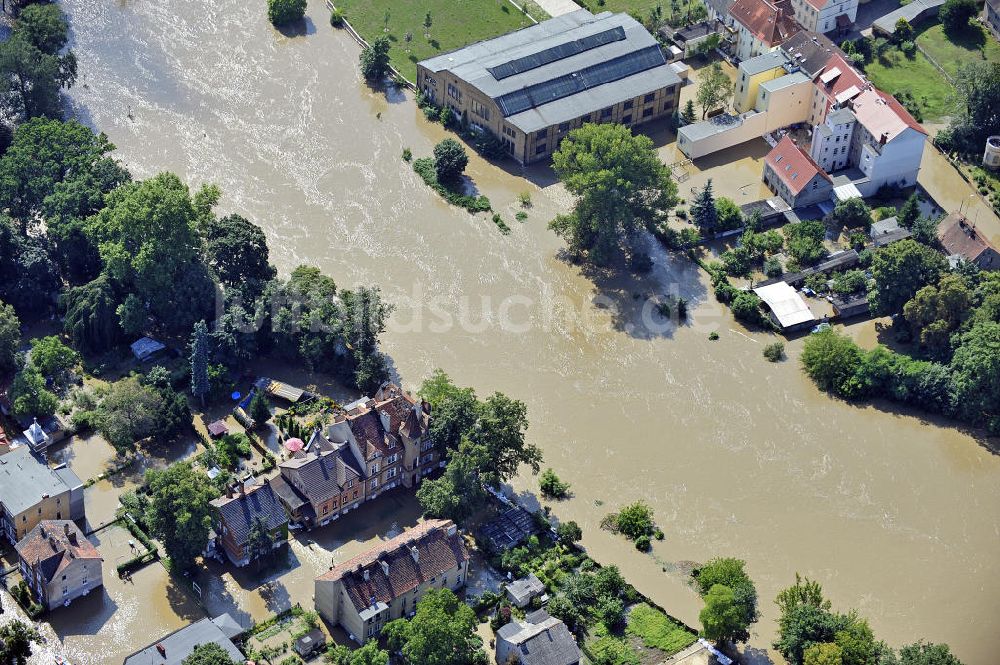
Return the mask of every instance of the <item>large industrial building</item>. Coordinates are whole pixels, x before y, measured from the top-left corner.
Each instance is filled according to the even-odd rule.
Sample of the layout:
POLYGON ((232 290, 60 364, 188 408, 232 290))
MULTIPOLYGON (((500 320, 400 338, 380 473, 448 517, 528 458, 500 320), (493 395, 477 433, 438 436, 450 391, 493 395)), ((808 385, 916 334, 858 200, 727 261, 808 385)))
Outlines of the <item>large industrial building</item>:
POLYGON ((630 15, 606 12, 596 15, 584 10, 578 10, 503 36, 481 42, 417 63, 417 87, 429 100, 440 106, 446 106, 472 126, 494 134, 516 160, 524 164, 549 158, 563 137, 571 130, 586 123, 613 122, 632 127, 672 115, 677 107, 681 83, 653 36, 630 15))

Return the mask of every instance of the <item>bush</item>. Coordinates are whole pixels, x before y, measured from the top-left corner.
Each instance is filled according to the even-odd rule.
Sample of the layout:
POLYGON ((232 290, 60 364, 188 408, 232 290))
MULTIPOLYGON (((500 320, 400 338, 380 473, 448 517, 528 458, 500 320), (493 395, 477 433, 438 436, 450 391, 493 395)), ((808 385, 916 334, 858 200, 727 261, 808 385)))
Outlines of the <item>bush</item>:
POLYGON ((268 0, 268 18, 272 24, 279 27, 287 25, 296 21, 300 21, 304 16, 306 5, 306 0, 268 0))
POLYGON ((777 362, 781 360, 785 357, 785 353, 784 344, 781 342, 775 342, 764 347, 763 352, 764 357, 771 362, 777 362))
POLYGON ((515 219, 520 222, 521 222, 525 221, 528 217, 527 213, 522 210, 520 210, 515 213, 515 219))
POLYGON ((556 530, 559 542, 566 546, 570 546, 578 541, 582 538, 582 530, 575 521, 567 521, 559 524, 556 530))
POLYGON ((435 169, 438 181, 442 183, 448 183, 456 181, 461 177, 468 162, 468 156, 460 143, 454 139, 446 138, 436 145, 433 152, 435 169))
POLYGON ((333 9, 331 12, 330 21, 331 25, 335 27, 343 27, 345 21, 343 13, 338 9, 333 9))
POLYGON ((781 262, 777 257, 769 257, 764 261, 763 268, 764 274, 768 277, 779 277, 784 271, 781 262))
POLYGON ((719 339, 720 338, 718 333, 714 331, 709 334, 708 339, 711 341, 715 341, 719 339))
POLYGON ((530 208, 532 205, 532 200, 530 192, 527 191, 523 191, 518 194, 518 200, 520 204, 523 208, 530 208))
POLYGON ((436 191, 451 204, 465 209, 472 213, 489 211, 491 207, 489 199, 481 195, 477 197, 469 196, 445 187, 438 181, 435 166, 434 160, 430 158, 420 158, 413 161, 413 169, 424 181, 428 185, 436 191))
POLYGON ((606 525, 610 526, 615 531, 621 533, 631 540, 636 540, 642 536, 648 536, 654 531, 655 525, 651 508, 644 501, 640 500, 626 506, 619 513, 610 515, 605 518, 606 525))
POLYGON ((543 496, 550 498, 563 499, 568 496, 570 484, 560 480, 551 468, 547 468, 540 476, 540 489, 543 496))
POLYGON ((649 535, 642 535, 635 539, 635 546, 637 550, 644 552, 648 552, 651 548, 651 543, 649 535))
POLYGON ((403 160, 408 163, 412 161, 412 153, 411 149, 407 147, 403 149, 402 156, 403 160))
POLYGON ((366 80, 375 81, 383 79, 389 73, 389 55, 390 43, 387 36, 383 35, 371 41, 362 51, 359 57, 360 61, 361 73, 366 80))

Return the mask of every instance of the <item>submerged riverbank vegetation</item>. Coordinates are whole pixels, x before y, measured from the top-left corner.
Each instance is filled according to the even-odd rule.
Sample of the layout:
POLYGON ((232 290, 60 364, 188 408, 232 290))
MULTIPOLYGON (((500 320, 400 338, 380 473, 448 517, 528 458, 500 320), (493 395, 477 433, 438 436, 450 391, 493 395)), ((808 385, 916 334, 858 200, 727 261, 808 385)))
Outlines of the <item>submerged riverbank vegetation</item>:
POLYGON ((449 138, 441 141, 434 147, 434 157, 419 158, 413 161, 413 169, 427 184, 452 205, 464 208, 471 213, 488 212, 492 209, 489 199, 483 195, 474 196, 465 193, 464 170, 468 162, 468 157, 462 145, 455 140, 449 138))

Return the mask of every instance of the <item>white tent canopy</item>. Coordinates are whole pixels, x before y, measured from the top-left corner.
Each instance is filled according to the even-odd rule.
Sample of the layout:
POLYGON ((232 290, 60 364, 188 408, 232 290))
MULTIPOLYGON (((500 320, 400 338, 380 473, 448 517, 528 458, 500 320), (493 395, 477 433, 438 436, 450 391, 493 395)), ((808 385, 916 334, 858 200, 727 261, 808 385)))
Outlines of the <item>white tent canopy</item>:
POLYGON ((779 282, 765 286, 756 288, 753 291, 766 303, 782 328, 788 328, 809 322, 815 321, 815 317, 801 296, 789 285, 785 282, 779 282))

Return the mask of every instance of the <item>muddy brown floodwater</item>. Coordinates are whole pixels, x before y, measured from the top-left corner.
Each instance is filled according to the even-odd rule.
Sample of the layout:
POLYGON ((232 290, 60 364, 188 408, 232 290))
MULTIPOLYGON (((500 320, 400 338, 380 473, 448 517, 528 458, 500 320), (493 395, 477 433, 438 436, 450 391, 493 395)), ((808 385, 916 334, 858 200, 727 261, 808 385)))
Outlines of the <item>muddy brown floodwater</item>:
MULTIPOLYGON (((356 44, 330 27, 321 1, 311 0, 304 34, 281 35, 267 24, 262 7, 231 0, 119 0, 65 0, 81 74, 72 96, 75 116, 110 135, 121 157, 139 178, 172 169, 193 185, 214 181, 226 192, 220 208, 245 214, 266 228, 275 262, 285 274, 301 261, 320 266, 345 286, 376 282, 398 306, 384 344, 405 384, 412 388, 435 367, 443 367, 461 384, 505 392, 528 402, 533 440, 544 449, 547 462, 572 484, 574 498, 554 508, 559 517, 582 523, 585 545, 598 560, 621 564, 629 579, 673 613, 693 623, 701 604, 677 571, 679 563, 730 554, 745 558, 761 593, 763 617, 752 644, 764 648, 773 638, 776 614, 771 598, 799 571, 821 581, 837 608, 858 607, 881 637, 896 645, 921 638, 948 642, 968 665, 989 665, 1000 648, 1000 461, 974 434, 881 406, 851 406, 821 395, 799 371, 800 340, 789 344, 789 361, 771 365, 760 357, 765 335, 746 334, 708 294, 704 277, 688 262, 658 253, 649 279, 587 275, 557 258, 561 245, 545 224, 570 201, 546 169, 504 170, 473 157, 467 173, 514 229, 504 238, 487 219, 448 207, 423 185, 399 156, 405 146, 424 156, 445 133, 424 121, 408 93, 373 93, 359 82, 356 44), (597 528, 602 514, 638 497, 650 502, 667 536, 648 557, 597 528), (676 292, 693 302, 691 323, 661 327, 642 296, 676 292), (521 190, 533 196, 526 223, 513 221, 521 190)), ((108 638, 140 647, 187 616, 186 604, 164 600, 164 591, 142 588, 154 610, 145 622, 90 622, 76 629, 100 638, 72 642, 96 648, 108 638)), ((725 192, 756 191, 761 152, 750 146, 733 169, 719 165, 715 179, 725 192)), ((536 489, 536 480, 523 476, 514 485, 520 491, 536 489)), ((84 662, 103 662, 100 651, 81 655, 84 662)), ((706 176, 695 170, 686 188, 706 176)))

